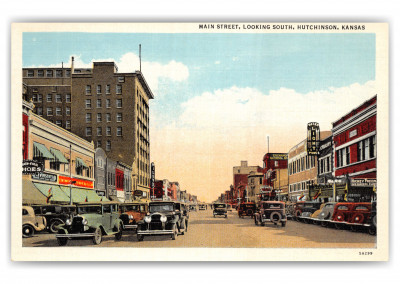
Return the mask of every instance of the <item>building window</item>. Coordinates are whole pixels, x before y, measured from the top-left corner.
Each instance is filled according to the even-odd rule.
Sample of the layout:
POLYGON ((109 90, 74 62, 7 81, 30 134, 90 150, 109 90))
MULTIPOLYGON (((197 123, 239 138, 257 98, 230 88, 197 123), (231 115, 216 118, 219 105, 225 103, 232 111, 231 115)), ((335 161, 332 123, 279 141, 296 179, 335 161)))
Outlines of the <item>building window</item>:
POLYGON ((62 98, 61 94, 56 94, 56 101, 57 103, 61 103, 62 102, 62 98))
POLYGON ((71 73, 71 71, 70 70, 66 70, 65 73, 66 77, 70 77, 71 73))
POLYGON ((62 121, 61 120, 57 120, 56 123, 57 126, 62 127, 62 121))
POLYGON ((110 99, 106 99, 106 108, 111 108, 111 100, 110 99))
POLYGON ((40 116, 44 115, 43 114, 43 108, 42 107, 38 107, 37 110, 37 114, 40 116))
POLYGON ((120 83, 124 83, 124 81, 125 81, 123 76, 119 76, 121 77, 118 77, 118 82, 120 83))
POLYGON ((34 70, 28 70, 27 74, 29 78, 30 77, 34 77, 34 70))
POLYGON ((33 94, 32 97, 33 102, 37 102, 38 98, 37 94, 33 94))
POLYGON ((44 77, 44 70, 38 70, 37 73, 38 77, 44 77))
POLYGON ((91 94, 91 85, 86 85, 86 94, 91 94))
POLYGON ((91 100, 90 99, 86 99, 86 109, 90 109, 91 107, 91 100))
POLYGON ((67 103, 71 103, 71 94, 66 94, 66 101, 67 103))
POLYGON ((117 99, 116 102, 116 107, 118 108, 122 108, 122 99, 117 99))
POLYGON ((101 140, 98 140, 96 144, 98 149, 100 146, 101 148, 101 140))
POLYGON ((110 94, 110 85, 106 85, 106 94, 110 94))
POLYGON ((51 170, 60 171, 60 163, 58 162, 50 161, 50 168, 51 170))
POLYGON ((97 90, 97 94, 101 94, 101 85, 97 85, 97 89, 95 90, 97 90))
POLYGON ((51 89, 52 87, 52 92, 57 92, 57 86, 52 86, 51 89))
POLYGON ((122 127, 117 127, 117 136, 122 136, 122 127))
POLYGON ((102 122, 102 114, 101 113, 97 113, 97 122, 102 122))
POLYGON ((97 136, 102 136, 102 128, 101 127, 97 127, 97 136))
POLYGON ((53 110, 50 106, 50 108, 47 108, 47 116, 52 116, 53 114, 53 110))
POLYGON ((122 85, 116 85, 116 94, 122 94, 122 85))
POLYGON ((111 136, 111 128, 112 127, 108 126, 106 128, 106 134, 107 136, 111 136))
POLYGON ((116 121, 118 122, 122 122, 122 113, 117 113, 116 116, 116 121))
POLYGON ((66 120, 66 127, 64 128, 69 129, 71 128, 71 121, 70 120, 66 120))
POLYGON ((56 70, 56 77, 62 77, 62 72, 63 74, 62 70, 56 70))
POLYGON ((53 71, 51 70, 46 70, 46 77, 53 77, 53 71))
POLYGON ((101 108, 101 99, 97 99, 97 108, 101 108))
POLYGON ((91 136, 92 134, 92 128, 90 127, 86 127, 86 136, 91 136))
POLYGON ((110 151, 111 149, 111 142, 109 139, 106 143, 106 151, 110 151))
POLYGON ((47 94, 47 102, 52 102, 52 94, 47 94))
POLYGON ((92 121, 91 116, 92 118, 91 113, 86 113, 86 122, 88 123, 92 121))
POLYGON ((359 142, 358 141, 357 154, 357 161, 362 161, 370 159, 376 157, 376 137, 375 135, 371 137, 370 137, 359 142))
POLYGON ((108 113, 106 115, 106 120, 107 122, 111 122, 111 115, 112 114, 108 113))
POLYGON ((71 108, 70 107, 66 107, 65 112, 66 115, 69 116, 70 116, 71 112, 71 108))
POLYGON ((56 114, 57 116, 61 116, 62 114, 62 112, 61 107, 56 107, 56 114))
POLYGON ((43 99, 43 95, 42 94, 38 94, 38 95, 37 99, 38 97, 37 101, 38 103, 42 103, 43 99))

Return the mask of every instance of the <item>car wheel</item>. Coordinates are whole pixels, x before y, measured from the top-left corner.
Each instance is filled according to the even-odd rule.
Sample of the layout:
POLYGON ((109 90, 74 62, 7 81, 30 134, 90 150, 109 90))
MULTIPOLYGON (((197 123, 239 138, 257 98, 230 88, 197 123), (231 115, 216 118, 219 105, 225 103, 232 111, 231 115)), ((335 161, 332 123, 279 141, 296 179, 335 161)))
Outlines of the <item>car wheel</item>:
POLYGON ((328 226, 328 222, 324 221, 322 221, 321 224, 322 227, 327 227, 328 226))
POLYGON ((177 228, 175 224, 173 231, 173 235, 172 233, 171 238, 173 240, 176 240, 177 234, 177 228))
POLYGON ((342 229, 343 225, 342 227, 342 224, 335 223, 334 226, 336 229, 342 229))
POLYGON ((34 228, 30 225, 23 225, 22 230, 23 237, 32 237, 34 234, 34 228))
POLYGON ((369 226, 368 233, 371 235, 376 235, 376 228, 371 226, 370 228, 369 226))
POLYGON ((115 235, 115 239, 117 240, 121 240, 123 231, 122 229, 122 225, 120 224, 119 223, 118 230, 118 231, 115 235))
POLYGON ((49 232, 54 234, 58 232, 57 226, 64 224, 65 223, 60 220, 53 220, 50 225, 49 228, 49 232))
POLYGON ((68 238, 57 238, 58 245, 61 246, 66 246, 68 242, 68 238))
POLYGON ((144 237, 144 235, 137 235, 137 239, 139 242, 143 241, 144 237))
POLYGON ((95 232, 94 233, 93 242, 95 245, 99 245, 102 241, 102 232, 100 228, 96 228, 95 232))

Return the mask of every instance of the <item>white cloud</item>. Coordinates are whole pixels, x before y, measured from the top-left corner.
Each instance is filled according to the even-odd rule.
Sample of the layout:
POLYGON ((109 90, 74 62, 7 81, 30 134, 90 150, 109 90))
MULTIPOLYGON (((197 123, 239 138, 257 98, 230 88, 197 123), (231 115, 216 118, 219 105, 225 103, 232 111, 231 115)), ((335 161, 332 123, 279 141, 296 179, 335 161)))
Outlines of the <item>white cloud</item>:
POLYGON ((219 61, 215 61, 215 64, 218 65, 222 62, 219 61))

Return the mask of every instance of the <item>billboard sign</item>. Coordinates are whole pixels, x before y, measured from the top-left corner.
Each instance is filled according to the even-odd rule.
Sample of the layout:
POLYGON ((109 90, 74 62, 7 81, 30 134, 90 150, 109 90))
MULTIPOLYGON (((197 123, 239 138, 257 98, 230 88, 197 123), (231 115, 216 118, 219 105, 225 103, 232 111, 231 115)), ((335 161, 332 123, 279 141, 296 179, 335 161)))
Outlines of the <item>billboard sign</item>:
POLYGON ((320 130, 319 125, 317 122, 309 122, 307 126, 307 154, 310 156, 315 156, 319 155, 320 134, 320 130))

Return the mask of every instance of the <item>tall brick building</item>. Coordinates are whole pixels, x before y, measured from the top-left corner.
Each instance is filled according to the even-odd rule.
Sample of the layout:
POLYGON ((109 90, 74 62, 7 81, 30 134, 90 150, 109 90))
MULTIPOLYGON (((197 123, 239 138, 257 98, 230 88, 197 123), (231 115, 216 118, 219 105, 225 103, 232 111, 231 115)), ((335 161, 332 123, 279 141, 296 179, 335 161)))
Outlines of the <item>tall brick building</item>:
POLYGON ((110 159, 132 166, 132 190, 141 190, 149 195, 150 175, 150 148, 149 125, 149 100, 155 98, 142 73, 138 71, 131 73, 118 73, 117 67, 114 62, 93 62, 93 68, 75 68, 73 57, 71 68, 23 68, 23 83, 26 90, 25 99, 35 104, 35 113, 63 128, 67 129, 88 141, 93 141, 95 148, 99 147, 103 148, 110 159))

